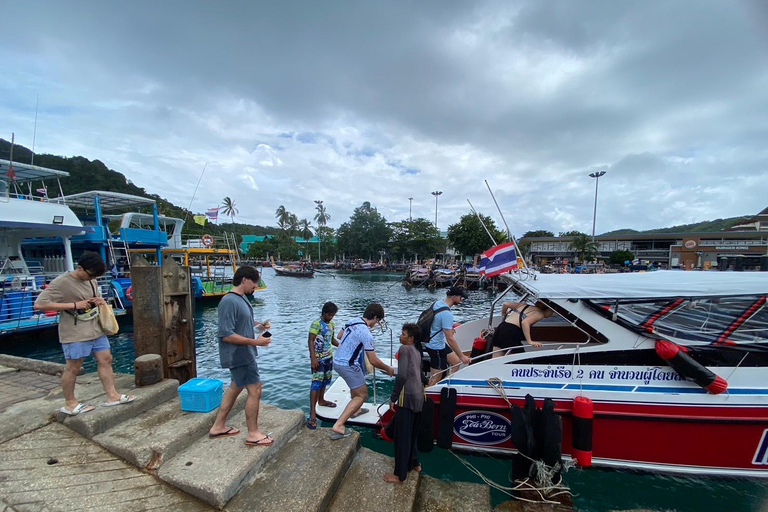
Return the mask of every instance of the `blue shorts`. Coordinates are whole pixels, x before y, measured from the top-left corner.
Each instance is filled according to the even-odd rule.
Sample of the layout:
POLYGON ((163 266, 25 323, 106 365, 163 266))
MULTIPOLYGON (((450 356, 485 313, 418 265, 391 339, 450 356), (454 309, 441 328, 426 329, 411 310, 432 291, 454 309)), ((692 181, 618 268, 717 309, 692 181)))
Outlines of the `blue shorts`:
POLYGON ((98 338, 88 341, 68 343, 62 343, 62 349, 66 360, 75 360, 82 359, 96 353, 110 349, 110 344, 106 335, 103 335, 98 338))
POLYGON ((233 382, 239 389, 250 385, 261 383, 257 363, 254 361, 247 365, 230 368, 231 377, 233 382))
POLYGON ((366 385, 364 374, 360 366, 355 365, 347 366, 336 364, 334 367, 337 373, 341 376, 348 386, 351 391, 366 385))
POLYGON ((312 373, 311 391, 318 391, 327 387, 330 383, 332 378, 333 362, 332 358, 327 358, 318 360, 318 371, 312 373))

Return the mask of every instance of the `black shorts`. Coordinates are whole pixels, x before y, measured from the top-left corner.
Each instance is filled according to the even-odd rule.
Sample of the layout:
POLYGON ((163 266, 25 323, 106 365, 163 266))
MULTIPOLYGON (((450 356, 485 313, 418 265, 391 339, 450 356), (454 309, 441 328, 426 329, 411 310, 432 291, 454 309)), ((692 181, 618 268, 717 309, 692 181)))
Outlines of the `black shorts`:
POLYGON ((446 370, 448 367, 448 361, 447 357, 452 351, 448 345, 439 350, 431 349, 425 346, 425 349, 430 358, 430 368, 434 370, 446 370))
POLYGON ((525 338, 524 334, 521 328, 516 325, 503 321, 496 329, 493 336, 493 347, 501 349, 507 349, 515 347, 523 346, 523 342, 525 338))

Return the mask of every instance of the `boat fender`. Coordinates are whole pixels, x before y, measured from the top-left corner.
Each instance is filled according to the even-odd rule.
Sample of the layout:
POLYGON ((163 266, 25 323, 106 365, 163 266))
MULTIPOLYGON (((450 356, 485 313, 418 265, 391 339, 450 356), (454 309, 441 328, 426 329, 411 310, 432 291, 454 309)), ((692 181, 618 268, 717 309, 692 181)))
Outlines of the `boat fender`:
POLYGON ((579 466, 583 467, 587 467, 591 466, 592 458, 593 419, 593 403, 588 397, 579 396, 574 399, 572 414, 572 454, 579 466))
POLYGON ((440 448, 451 449, 453 441, 454 422, 456 409, 457 393, 455 388, 447 387, 443 387, 441 392, 437 440, 437 444, 440 448))
POLYGON ((211 235, 207 234, 206 234, 201 237, 202 244, 206 247, 211 247, 213 244, 213 239, 211 235))
POLYGON ((132 286, 133 285, 129 286, 125 293, 126 298, 132 302, 133 302, 132 291, 132 286))
POLYGON ((434 447, 434 430, 435 404, 432 398, 426 396, 417 425, 417 450, 421 453, 427 453, 432 451, 434 447))
POLYGON ((562 448, 563 430, 562 419, 559 415, 555 413, 555 403, 551 398, 546 398, 542 407, 543 437, 544 436, 542 461, 549 467, 553 467, 557 464, 562 462, 562 448))
POLYGON ((722 393, 726 390, 728 385, 726 380, 711 371, 696 361, 688 354, 688 350, 666 340, 660 339, 656 341, 655 350, 660 357, 682 377, 692 380, 711 394, 718 394, 722 393))

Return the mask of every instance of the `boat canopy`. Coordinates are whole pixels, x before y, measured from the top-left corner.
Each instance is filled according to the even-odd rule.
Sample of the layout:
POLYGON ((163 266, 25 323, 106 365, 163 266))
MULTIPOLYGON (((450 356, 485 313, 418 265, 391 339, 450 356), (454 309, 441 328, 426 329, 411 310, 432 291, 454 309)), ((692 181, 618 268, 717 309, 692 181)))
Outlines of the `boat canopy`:
POLYGON ((519 288, 529 292, 539 299, 649 299, 683 297, 720 297, 768 294, 768 272, 666 271, 656 271, 640 273, 601 274, 536 274, 535 278, 529 275, 523 277, 516 274, 503 274, 502 279, 519 288))
POLYGON ((65 204, 71 208, 90 210, 94 208, 94 200, 98 197, 102 211, 112 211, 133 208, 140 206, 151 205, 155 203, 154 199, 122 193, 102 191, 95 190, 65 196, 53 199, 51 201, 65 204))
MULTIPOLYGON (((12 165, 15 176, 14 181, 21 183, 41 180, 56 179, 69 176, 68 172, 46 168, 13 161, 12 165)), ((7 180, 7 174, 12 163, 8 160, 0 160, 0 176, 7 180)))

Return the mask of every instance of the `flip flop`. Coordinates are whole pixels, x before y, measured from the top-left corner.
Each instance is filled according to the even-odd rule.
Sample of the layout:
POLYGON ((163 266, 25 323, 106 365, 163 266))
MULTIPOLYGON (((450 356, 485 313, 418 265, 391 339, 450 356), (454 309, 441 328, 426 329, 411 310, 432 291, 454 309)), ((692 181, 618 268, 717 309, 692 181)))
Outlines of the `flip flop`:
POLYGON ((356 418, 360 416, 369 412, 369 409, 365 408, 361 408, 357 411, 358 412, 350 417, 352 418, 356 418))
POLYGON ((109 401, 102 404, 101 403, 102 407, 109 407, 126 404, 133 402, 136 398, 135 396, 131 396, 124 394, 122 394, 119 399, 120 400, 109 402, 109 401))
POLYGON ((329 434, 329 438, 332 440, 339 440, 347 437, 351 435, 352 434, 351 430, 345 428, 345 432, 342 434, 335 431, 333 431, 329 434))
POLYGON ((66 407, 62 407, 59 412, 69 416, 77 416, 75 415, 86 413, 94 410, 93 406, 81 403, 78 403, 71 411, 66 409, 66 407))
POLYGON ((274 440, 269 436, 271 435, 267 435, 262 438, 255 441, 251 441, 245 440, 244 444, 250 446, 268 446, 273 444, 274 440))
POLYGON ((315 419, 308 419, 306 423, 307 428, 311 430, 315 430, 317 427, 317 420, 315 419))
POLYGON ((240 434, 240 430, 236 428, 232 427, 228 427, 228 429, 224 432, 216 434, 213 434, 209 433, 209 438, 213 439, 234 436, 240 434))
POLYGON ((324 403, 317 404, 324 407, 333 408, 337 407, 337 404, 334 402, 327 401, 327 402, 323 404, 324 403))

